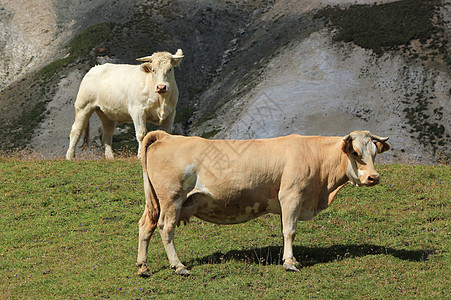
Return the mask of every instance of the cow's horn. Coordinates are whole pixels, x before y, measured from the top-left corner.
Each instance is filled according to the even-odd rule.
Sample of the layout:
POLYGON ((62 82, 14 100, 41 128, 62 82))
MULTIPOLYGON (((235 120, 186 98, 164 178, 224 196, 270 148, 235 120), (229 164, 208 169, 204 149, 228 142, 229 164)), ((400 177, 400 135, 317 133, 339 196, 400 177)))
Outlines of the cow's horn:
POLYGON ((152 60, 151 56, 147 56, 145 57, 135 59, 138 61, 147 61, 151 62, 152 60))
POLYGON ((371 134, 370 135, 373 140, 381 141, 379 142, 384 142, 388 140, 390 138, 388 137, 381 137, 371 134))
POLYGON ((175 59, 183 58, 184 57, 182 49, 178 49, 176 53, 173 55, 171 56, 175 59))

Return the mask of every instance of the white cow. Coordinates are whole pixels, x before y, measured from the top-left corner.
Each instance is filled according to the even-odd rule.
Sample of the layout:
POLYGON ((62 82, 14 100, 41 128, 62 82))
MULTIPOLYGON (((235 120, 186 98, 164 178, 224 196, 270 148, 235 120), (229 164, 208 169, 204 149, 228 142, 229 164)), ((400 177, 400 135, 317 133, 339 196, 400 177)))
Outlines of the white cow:
MULTIPOLYGON (((108 160, 113 158, 112 139, 116 123, 133 122, 138 142, 140 144, 147 132, 146 122, 150 122, 161 126, 164 131, 171 132, 176 112, 176 107, 179 92, 174 77, 174 67, 179 65, 183 56, 183 50, 179 49, 174 55, 168 52, 157 52, 150 56, 137 59, 146 62, 140 65, 112 64, 106 64, 93 67, 85 76, 81 82, 78 94, 74 105, 76 114, 70 135, 70 142, 66 157, 67 161, 73 159, 75 155, 75 148, 83 131, 85 131, 85 143, 87 142, 89 127, 89 119, 95 111, 103 124, 103 142, 105 146, 105 156, 108 160)), ((139 157, 141 147, 139 146, 138 151, 139 157)))

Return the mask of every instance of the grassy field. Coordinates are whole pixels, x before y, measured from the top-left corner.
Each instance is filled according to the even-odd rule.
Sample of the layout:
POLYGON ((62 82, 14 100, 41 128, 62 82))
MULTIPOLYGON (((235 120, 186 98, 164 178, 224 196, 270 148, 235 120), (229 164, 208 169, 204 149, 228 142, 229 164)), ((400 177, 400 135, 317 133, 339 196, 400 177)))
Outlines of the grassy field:
POLYGON ((68 162, 61 160, 25 160, 0 158, 0 299, 102 298, 125 299, 166 298, 227 299, 369 298, 374 299, 399 298, 449 298, 451 294, 449 217, 451 166, 436 167, 401 165, 378 165, 383 181, 378 187, 362 188, 348 186, 340 192, 331 207, 311 221, 299 223, 294 247, 295 255, 302 266, 299 273, 286 273, 281 266, 282 241, 279 216, 268 215, 244 224, 229 226, 212 225, 194 218, 193 223, 176 229, 176 245, 181 259, 192 271, 191 277, 178 277, 169 267, 160 237, 156 231, 149 249, 149 266, 154 275, 146 279, 136 276, 136 256, 138 233, 137 223, 142 213, 144 202, 140 164, 136 158, 68 162))

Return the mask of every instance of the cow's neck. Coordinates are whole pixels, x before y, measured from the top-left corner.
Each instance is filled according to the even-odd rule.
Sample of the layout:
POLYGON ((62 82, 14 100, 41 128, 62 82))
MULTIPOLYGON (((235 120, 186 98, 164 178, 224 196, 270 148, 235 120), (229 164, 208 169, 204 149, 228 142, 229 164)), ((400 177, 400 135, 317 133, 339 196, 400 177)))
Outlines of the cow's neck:
POLYGON ((342 151, 342 139, 340 138, 329 145, 325 145, 325 149, 328 149, 328 154, 326 158, 324 158, 322 166, 323 181, 322 183, 325 194, 326 192, 325 198, 323 204, 325 206, 329 206, 333 200, 339 190, 348 182, 348 178, 346 174, 347 164, 348 166, 348 158, 346 154, 342 151))
POLYGON ((163 94, 157 94, 158 104, 157 113, 161 123, 170 113, 171 113, 174 106, 171 102, 172 94, 172 92, 167 92, 163 94))

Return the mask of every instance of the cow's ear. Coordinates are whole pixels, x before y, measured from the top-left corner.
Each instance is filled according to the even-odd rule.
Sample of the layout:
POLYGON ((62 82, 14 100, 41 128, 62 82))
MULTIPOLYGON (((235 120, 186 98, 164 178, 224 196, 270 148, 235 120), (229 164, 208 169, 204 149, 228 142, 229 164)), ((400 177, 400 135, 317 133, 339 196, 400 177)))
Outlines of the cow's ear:
POLYGON ((172 56, 172 64, 174 67, 179 65, 184 56, 183 53, 182 49, 178 49, 176 53, 173 55, 172 56))
POLYGON ((374 144, 376 144, 377 150, 378 153, 382 153, 389 150, 390 149, 390 145, 387 142, 383 141, 384 142, 380 141, 378 141, 374 144))
POLYGON ((147 73, 150 73, 152 68, 151 67, 151 63, 147 62, 142 64, 141 65, 141 70, 147 73))
POLYGON ((350 135, 348 135, 343 138, 342 149, 342 150, 345 154, 349 154, 351 153, 353 148, 352 145, 352 139, 350 135))

